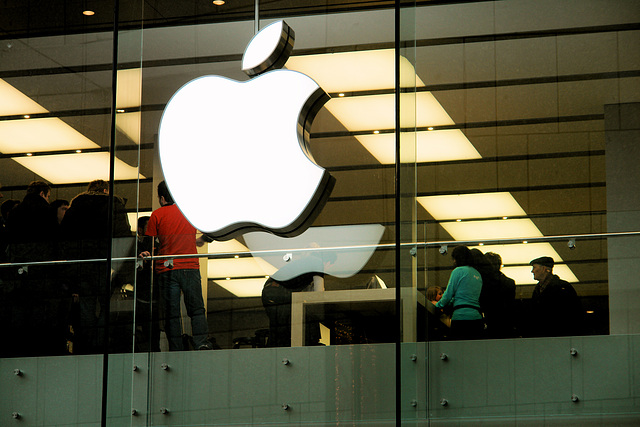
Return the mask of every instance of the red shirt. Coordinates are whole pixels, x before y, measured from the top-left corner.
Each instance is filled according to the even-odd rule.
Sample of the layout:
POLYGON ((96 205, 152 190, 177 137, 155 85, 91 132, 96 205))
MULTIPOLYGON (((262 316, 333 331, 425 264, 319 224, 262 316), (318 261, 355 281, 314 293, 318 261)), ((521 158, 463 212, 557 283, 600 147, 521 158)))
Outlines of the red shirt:
MULTIPOLYGON (((146 232, 147 236, 157 236, 160 243, 155 255, 197 254, 196 237, 197 230, 187 220, 175 204, 172 205, 166 205, 152 212, 146 232)), ((199 258, 177 258, 173 260, 173 269, 199 269, 199 258)), ((160 273, 172 270, 164 265, 165 260, 157 260, 155 263, 155 271, 160 273)))

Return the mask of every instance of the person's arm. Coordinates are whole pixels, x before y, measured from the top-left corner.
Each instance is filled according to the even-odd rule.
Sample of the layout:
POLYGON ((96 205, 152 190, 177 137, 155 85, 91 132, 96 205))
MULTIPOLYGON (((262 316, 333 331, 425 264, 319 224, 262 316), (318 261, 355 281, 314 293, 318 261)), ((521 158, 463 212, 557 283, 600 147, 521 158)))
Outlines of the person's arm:
POLYGON ((451 274, 449 281, 445 290, 441 298, 436 305, 437 308, 443 308, 449 304, 455 295, 456 287, 457 287, 459 270, 456 267, 451 274))

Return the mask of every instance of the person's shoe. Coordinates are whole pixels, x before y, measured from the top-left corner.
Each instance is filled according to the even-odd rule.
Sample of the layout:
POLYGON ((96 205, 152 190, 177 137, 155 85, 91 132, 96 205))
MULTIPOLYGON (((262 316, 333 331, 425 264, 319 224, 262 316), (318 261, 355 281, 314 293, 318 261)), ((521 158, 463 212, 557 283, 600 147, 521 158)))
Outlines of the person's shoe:
POLYGON ((198 350, 213 350, 212 346, 208 344, 203 344, 198 347, 198 350))

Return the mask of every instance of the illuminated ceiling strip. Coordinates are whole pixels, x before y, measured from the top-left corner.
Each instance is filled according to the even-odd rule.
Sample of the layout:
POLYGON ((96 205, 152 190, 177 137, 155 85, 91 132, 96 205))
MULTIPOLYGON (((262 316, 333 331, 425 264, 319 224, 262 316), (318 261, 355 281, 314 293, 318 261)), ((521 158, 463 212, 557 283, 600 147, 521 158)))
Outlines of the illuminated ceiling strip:
MULTIPOLYGON (((351 132, 395 129, 395 94, 390 94, 336 98, 332 98, 326 105, 327 110, 333 115, 351 132)), ((455 124, 449 115, 430 92, 421 92, 412 97, 405 104, 401 118, 401 127, 414 127, 446 126, 455 124)))
POLYGON ((519 216, 525 216, 526 213, 519 204, 509 192, 497 192, 493 193, 464 194, 454 195, 432 196, 417 197, 417 200, 435 219, 440 221, 444 220, 461 219, 506 217, 519 216))
POLYGON ((553 258, 556 263, 561 263, 562 259, 552 246, 550 243, 545 242, 539 243, 492 245, 474 246, 478 249, 485 253, 488 252, 498 253, 501 257, 504 265, 517 264, 528 264, 532 260, 541 256, 548 256, 553 258))
POLYGON ((468 241, 498 239, 517 239, 521 238, 525 240, 532 237, 543 237, 543 235, 530 219, 510 219, 506 220, 485 220, 477 221, 443 222, 439 224, 456 240, 468 241))
MULTIPOLYGON (((297 56, 291 57, 285 67, 310 75, 327 93, 395 89, 395 51, 391 49, 297 56)), ((415 73, 413 66, 406 58, 400 56, 401 82, 402 87, 421 87, 425 85, 415 73)))
POLYGON ((116 125, 117 129, 124 133, 130 140, 137 144, 141 143, 140 142, 141 124, 141 112, 137 111, 138 112, 122 113, 118 113, 116 116, 116 125))
MULTIPOLYGON (((224 277, 228 280, 215 280, 214 282, 235 295, 239 297, 247 297, 260 296, 266 277, 272 274, 278 269, 260 257, 248 257, 247 258, 229 259, 216 259, 208 260, 207 274, 209 278, 218 277, 224 277), (264 276, 258 279, 236 279, 236 277, 246 277, 248 276, 264 276)), ((233 239, 228 241, 216 241, 209 243, 207 251, 211 254, 220 253, 249 253, 249 249, 237 240, 233 239)))
MULTIPOLYGON (((481 156, 460 130, 437 130, 412 133, 403 133, 403 137, 416 139, 416 150, 413 149, 413 144, 401 144, 401 162, 405 163, 413 161, 420 162, 430 162, 475 159, 481 158, 481 156)), ((395 164, 395 133, 385 134, 356 135, 356 139, 382 164, 395 164)))
POLYGON ((138 107, 141 105, 142 70, 139 67, 134 69, 125 69, 117 71, 116 104, 116 109, 124 109, 138 107))
POLYGON ((46 113, 49 113, 46 109, 11 85, 4 80, 0 79, 0 116, 27 115, 46 113))
POLYGON ((146 216, 150 216, 152 212, 150 211, 140 211, 138 212, 128 212, 127 214, 128 218, 131 228, 132 232, 136 233, 137 231, 138 218, 146 216))
POLYGON ((219 280, 215 280, 214 282, 231 293, 239 297, 254 297, 261 296, 262 291, 266 278, 259 278, 257 279, 239 279, 219 280))
MULTIPOLYGON (((501 270, 505 275, 516 281, 516 285, 533 285, 537 284, 537 281, 533 279, 530 266, 507 266, 501 270)), ((579 283, 578 279, 566 264, 556 264, 553 269, 553 273, 557 275, 562 279, 572 283, 579 283)))
MULTIPOLYGON (((395 94, 343 97, 339 94, 380 90, 395 90, 395 53, 393 49, 378 50, 295 56, 289 59, 286 67, 304 73, 314 78, 325 91, 340 95, 331 99, 326 105, 327 110, 351 132, 389 130, 395 129, 395 94)), ((450 130, 431 135, 419 131, 415 136, 417 143, 417 154, 408 148, 401 153, 401 162, 447 161, 480 158, 481 156, 460 130, 450 130)), ((421 92, 401 97, 402 127, 425 127, 448 126, 456 124, 430 92, 421 92)), ((359 142, 382 164, 395 164, 395 147, 394 134, 356 135, 359 142)), ((416 73, 414 67, 406 57, 400 57, 401 80, 400 85, 404 87, 423 87, 424 83, 416 73)))
MULTIPOLYGON (((14 160, 53 184, 61 184, 87 182, 97 179, 109 180, 110 154, 102 151, 96 153, 63 154, 57 155, 48 155, 28 157, 13 157, 14 160)), ((145 179, 143 175, 138 175, 138 168, 131 166, 116 158, 115 169, 115 180, 145 179)))
POLYGON ((7 154, 63 150, 88 149, 98 148, 100 147, 57 117, 39 118, 16 120, 0 121, 0 151, 7 154))

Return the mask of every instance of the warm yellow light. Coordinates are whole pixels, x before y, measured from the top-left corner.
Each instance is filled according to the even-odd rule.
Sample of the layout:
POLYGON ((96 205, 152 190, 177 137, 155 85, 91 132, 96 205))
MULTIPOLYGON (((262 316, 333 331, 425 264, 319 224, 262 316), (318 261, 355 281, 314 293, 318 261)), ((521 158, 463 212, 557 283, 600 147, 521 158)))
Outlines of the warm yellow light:
POLYGON ((208 244, 207 251, 209 253, 215 254, 216 253, 229 253, 229 254, 237 252, 249 252, 249 249, 244 245, 238 241, 234 239, 226 241, 215 241, 208 244))
MULTIPOLYGON (((375 129, 395 129, 395 94, 383 94, 381 95, 360 96, 333 98, 325 104, 326 109, 343 124, 348 131, 363 131, 375 129)), ((403 112, 401 126, 408 126, 415 125, 419 127, 450 125, 455 124, 444 109, 430 92, 421 92, 401 106, 403 112)))
MULTIPOLYGON (((311 55, 293 56, 286 63, 287 68, 305 73, 311 77, 327 92, 337 92, 391 89, 395 88, 395 53, 393 49, 378 50, 311 55)), ((401 57, 401 87, 425 86, 423 82, 416 76, 413 66, 405 57, 401 57)))
POLYGON ((139 68, 135 68, 129 69, 118 70, 117 74, 116 103, 117 111, 129 108, 137 107, 141 105, 141 88, 142 70, 139 68))
MULTIPOLYGON (((425 162, 445 161, 482 158, 479 153, 460 130, 440 130, 442 131, 406 133, 407 138, 415 137, 416 147, 411 144, 401 144, 401 162, 405 163, 410 161, 425 162)), ((395 132, 375 135, 356 135, 357 140, 382 164, 395 164, 395 132)))
POLYGON ((260 279, 239 279, 219 280, 215 280, 214 282, 231 293, 239 297, 254 297, 261 296, 262 290, 266 279, 258 278, 260 279))
POLYGON ((276 268, 261 258, 247 257, 245 258, 238 258, 216 259, 208 260, 208 275, 210 278, 215 277, 228 277, 232 278, 243 277, 254 277, 274 274, 276 268))
POLYGON ((141 121, 141 112, 137 111, 139 112, 135 112, 118 114, 116 118, 116 127, 128 137, 135 143, 140 144, 141 121))
POLYGON ((214 0, 213 3, 215 5, 220 6, 225 4, 225 1, 223 0, 214 0))
POLYGON ((149 216, 151 215, 151 211, 141 211, 137 212, 128 212, 127 214, 131 228, 132 232, 137 232, 137 228, 138 218, 145 216, 149 216))
MULTIPOLYGON (((15 157, 14 160, 51 183, 56 184, 87 182, 97 179, 109 180, 109 153, 103 152, 96 153, 67 154, 63 155, 48 155, 28 157, 15 157)), ((115 168, 115 179, 119 180, 134 179, 144 179, 144 176, 138 174, 138 169, 125 163, 121 159, 116 159, 115 168)))
POLYGON ((82 12, 83 14, 83 15, 87 16, 91 16, 95 15, 95 12, 90 10, 86 10, 82 12))
POLYGON ((466 241, 477 240, 506 239, 528 237, 542 237, 542 234, 530 219, 514 219, 510 220, 491 220, 479 221, 445 222, 440 225, 456 240, 462 240, 466 241))
POLYGON ((0 152, 7 153, 33 152, 98 148, 99 146, 58 118, 34 118, 27 120, 16 120, 0 121, 0 152))
POLYGON ((49 112, 45 108, 17 89, 5 81, 0 78, 0 116, 4 116, 21 115, 26 116, 32 114, 45 113, 49 112))
POLYGON ((339 97, 343 97, 346 95, 343 93, 339 93, 338 95, 339 97))
POLYGON ((517 264, 527 264, 532 260, 541 256, 548 256, 554 259, 556 263, 562 262, 562 259, 549 242, 541 242, 540 243, 520 244, 490 245, 485 244, 482 249, 483 253, 491 252, 499 254, 501 257, 504 265, 517 264))
MULTIPOLYGON (((533 279, 530 266, 519 266, 517 267, 503 267, 501 271, 506 275, 514 280, 517 285, 532 285, 537 283, 537 281, 533 279)), ((574 273, 564 264, 556 264, 553 269, 553 273, 557 275, 562 279, 572 283, 576 283, 579 282, 574 273)))
POLYGON ((482 218, 486 218, 501 217, 506 220, 506 215, 513 216, 526 216, 525 212, 509 192, 495 192, 493 193, 486 193, 438 196, 426 196, 417 198, 418 202, 437 220, 442 220, 482 218))

